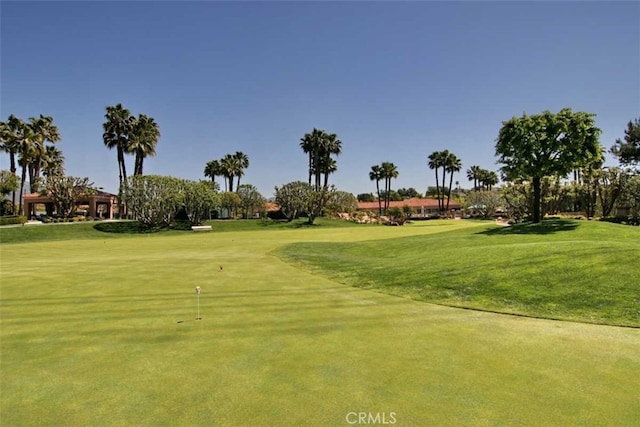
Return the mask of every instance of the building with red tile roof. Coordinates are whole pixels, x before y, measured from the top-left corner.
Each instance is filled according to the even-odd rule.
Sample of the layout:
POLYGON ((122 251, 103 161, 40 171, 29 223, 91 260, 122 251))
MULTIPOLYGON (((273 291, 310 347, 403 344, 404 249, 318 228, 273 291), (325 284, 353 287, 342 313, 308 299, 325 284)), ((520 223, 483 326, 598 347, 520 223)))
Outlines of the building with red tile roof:
MULTIPOLYGON (((439 214, 438 204, 438 200, 433 198, 412 198, 400 201, 390 201, 389 207, 397 207, 401 208, 405 206, 409 206, 413 209, 413 213, 412 217, 418 218, 422 217, 426 218, 430 216, 439 214)), ((358 202, 358 210, 365 210, 367 211, 378 212, 379 206, 378 201, 373 202, 358 202)), ((449 204, 449 211, 458 211, 462 208, 461 204, 453 200, 451 200, 449 204)), ((444 202, 446 205, 446 200, 444 202)))

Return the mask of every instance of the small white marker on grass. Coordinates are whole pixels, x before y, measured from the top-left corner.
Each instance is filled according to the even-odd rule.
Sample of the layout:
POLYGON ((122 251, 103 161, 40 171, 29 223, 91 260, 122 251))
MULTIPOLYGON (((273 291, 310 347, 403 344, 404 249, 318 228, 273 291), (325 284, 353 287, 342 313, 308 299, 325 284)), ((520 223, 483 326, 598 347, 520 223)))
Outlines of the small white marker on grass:
POLYGON ((197 315, 196 320, 201 320, 200 314, 200 310, 199 297, 201 292, 201 288, 200 286, 196 286, 195 289, 197 296, 197 315))

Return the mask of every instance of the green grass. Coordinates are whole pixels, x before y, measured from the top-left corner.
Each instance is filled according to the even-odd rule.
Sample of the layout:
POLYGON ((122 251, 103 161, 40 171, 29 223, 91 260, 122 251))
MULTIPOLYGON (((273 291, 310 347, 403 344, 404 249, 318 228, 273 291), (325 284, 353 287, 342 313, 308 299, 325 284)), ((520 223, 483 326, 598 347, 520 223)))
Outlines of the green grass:
POLYGON ((342 243, 312 243, 298 242, 282 248, 279 253, 293 262, 305 265, 343 283, 424 301, 453 306, 540 317, 640 327, 640 228, 605 223, 565 220, 550 220, 540 225, 528 224, 509 227, 489 226, 485 229, 463 229, 449 233, 406 237, 401 239, 342 243))
MULTIPOLYGON (((329 248, 340 254, 342 243, 374 241, 388 242, 465 235, 488 240, 500 237, 481 233, 487 225, 462 221, 433 221, 402 227, 314 227, 217 233, 176 232, 106 238, 91 228, 83 239, 59 240, 0 245, 0 412, 2 425, 134 425, 329 426, 348 425, 345 418, 350 411, 394 412, 398 425, 560 425, 635 425, 640 408, 636 382, 640 374, 640 330, 634 329, 514 317, 445 307, 351 287, 285 262, 274 255, 279 247, 297 242, 333 242, 329 248), (202 286, 201 321, 196 322, 196 300, 193 287, 202 286)), ((603 236, 625 231, 609 224, 603 236)), ((69 235, 84 229, 66 225, 69 235)))
MULTIPOLYGON (((102 222, 86 222, 28 225, 21 227, 12 226, 6 227, 0 227, 0 244, 26 243, 50 241, 98 239, 129 238, 139 235, 149 237, 181 235, 194 233, 190 230, 168 229, 148 229, 133 221, 106 221, 102 222)), ((263 220, 214 220, 206 221, 205 224, 212 225, 212 233, 228 232, 293 229, 302 229, 367 227, 367 225, 359 225, 349 222, 319 218, 314 225, 308 225, 306 219, 300 219, 290 222, 263 220)))

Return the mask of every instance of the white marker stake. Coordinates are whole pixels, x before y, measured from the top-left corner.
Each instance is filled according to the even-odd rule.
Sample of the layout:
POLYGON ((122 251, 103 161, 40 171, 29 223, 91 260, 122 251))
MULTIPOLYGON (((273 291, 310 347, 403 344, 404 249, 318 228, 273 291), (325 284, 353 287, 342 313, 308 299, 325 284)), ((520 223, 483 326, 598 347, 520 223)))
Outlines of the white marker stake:
POLYGON ((201 288, 200 286, 196 286, 195 289, 197 296, 197 315, 196 320, 201 320, 200 314, 200 310, 199 297, 201 292, 201 288))

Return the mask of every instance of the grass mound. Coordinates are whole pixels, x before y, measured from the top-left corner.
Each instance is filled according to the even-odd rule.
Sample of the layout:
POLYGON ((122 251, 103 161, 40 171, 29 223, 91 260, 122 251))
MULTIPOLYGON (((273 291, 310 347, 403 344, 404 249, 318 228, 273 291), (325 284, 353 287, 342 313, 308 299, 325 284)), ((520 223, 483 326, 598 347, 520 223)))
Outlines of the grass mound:
POLYGON ((627 326, 640 326, 640 265, 640 229, 603 223, 566 220, 553 220, 539 224, 525 224, 509 227, 490 226, 479 232, 475 229, 464 229, 442 233, 383 240, 343 243, 299 242, 282 247, 278 253, 288 260, 305 266, 349 285, 445 305, 538 317, 627 326))

